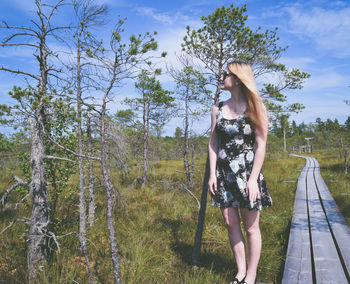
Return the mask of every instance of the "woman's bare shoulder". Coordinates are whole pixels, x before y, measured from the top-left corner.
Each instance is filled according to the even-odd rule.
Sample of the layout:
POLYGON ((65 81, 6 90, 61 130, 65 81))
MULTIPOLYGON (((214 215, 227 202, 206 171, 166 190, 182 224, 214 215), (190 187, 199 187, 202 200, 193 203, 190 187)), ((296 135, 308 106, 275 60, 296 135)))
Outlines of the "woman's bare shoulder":
POLYGON ((219 102, 217 102, 213 104, 212 107, 212 113, 215 113, 213 112, 217 113, 219 105, 219 102))

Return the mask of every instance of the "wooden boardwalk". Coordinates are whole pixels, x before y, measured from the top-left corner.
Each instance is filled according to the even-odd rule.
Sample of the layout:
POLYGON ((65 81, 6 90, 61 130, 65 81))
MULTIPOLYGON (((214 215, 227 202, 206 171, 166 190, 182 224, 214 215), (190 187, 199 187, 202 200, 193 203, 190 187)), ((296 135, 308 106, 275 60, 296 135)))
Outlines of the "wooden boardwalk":
POLYGON ((341 213, 339 211, 336 204, 320 174, 319 164, 315 158, 292 155, 306 159, 306 164, 299 177, 297 187, 290 233, 286 260, 282 282, 283 284, 302 283, 315 283, 319 284, 324 283, 350 283, 350 229, 341 213))

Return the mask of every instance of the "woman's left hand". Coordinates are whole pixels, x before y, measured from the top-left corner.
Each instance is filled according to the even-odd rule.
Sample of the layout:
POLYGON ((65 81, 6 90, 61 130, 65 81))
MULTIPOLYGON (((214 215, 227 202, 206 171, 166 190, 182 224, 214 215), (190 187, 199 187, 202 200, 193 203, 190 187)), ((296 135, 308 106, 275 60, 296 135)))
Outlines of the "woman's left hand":
POLYGON ((247 193, 251 202, 255 202, 257 198, 260 198, 260 193, 258 185, 257 180, 248 180, 247 185, 247 193))

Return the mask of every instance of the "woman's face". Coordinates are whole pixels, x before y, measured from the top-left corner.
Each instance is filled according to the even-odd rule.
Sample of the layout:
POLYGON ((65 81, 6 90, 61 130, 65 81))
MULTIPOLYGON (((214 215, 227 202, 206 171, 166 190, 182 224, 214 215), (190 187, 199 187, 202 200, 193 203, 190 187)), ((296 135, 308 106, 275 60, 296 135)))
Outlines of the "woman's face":
POLYGON ((221 89, 225 90, 229 90, 237 86, 238 82, 239 84, 237 77, 227 69, 224 70, 226 71, 223 71, 220 77, 221 85, 221 89))

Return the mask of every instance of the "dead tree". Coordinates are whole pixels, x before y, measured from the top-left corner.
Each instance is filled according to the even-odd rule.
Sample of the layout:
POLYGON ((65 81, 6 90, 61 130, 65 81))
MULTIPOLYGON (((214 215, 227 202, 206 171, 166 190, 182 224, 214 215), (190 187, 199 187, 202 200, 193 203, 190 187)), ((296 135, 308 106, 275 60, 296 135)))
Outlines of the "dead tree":
MULTIPOLYGON (((84 176, 84 159, 83 155, 84 151, 82 126, 83 118, 83 89, 84 85, 83 76, 86 78, 89 77, 88 71, 84 71, 84 67, 89 66, 93 53, 99 50, 100 44, 93 36, 88 29, 92 27, 104 25, 103 18, 107 9, 103 6, 97 6, 92 4, 92 1, 88 0, 77 0, 73 2, 77 23, 77 27, 73 38, 73 42, 76 52, 75 68, 76 74, 76 92, 77 114, 77 119, 78 155, 79 188, 79 239, 81 251, 83 252, 87 265, 90 279, 90 283, 94 283, 88 255, 86 247, 86 243, 87 239, 86 234, 86 222, 87 218, 86 213, 85 187, 84 176)), ((90 159, 90 168, 92 162, 90 159)), ((91 143, 88 144, 91 148, 91 143)))
MULTIPOLYGON (((107 214, 107 223, 109 231, 109 239, 112 258, 113 266, 113 270, 115 283, 121 283, 120 265, 118 253, 117 244, 114 225, 113 216, 114 192, 113 194, 114 189, 113 185, 110 179, 110 174, 107 170, 106 140, 106 136, 105 121, 107 106, 107 98, 111 91, 116 79, 116 74, 114 74, 112 78, 110 87, 108 87, 104 95, 103 99, 102 108, 100 114, 100 159, 101 167, 105 190, 106 190, 107 214)), ((113 73, 116 72, 116 68, 113 68, 113 73)))
POLYGON ((194 187, 196 179, 195 164, 195 151, 194 140, 193 142, 194 138, 192 133, 190 136, 191 150, 191 163, 192 179, 192 183, 194 187))
POLYGON ((98 79, 99 85, 96 85, 97 89, 102 95, 101 109, 93 108, 99 114, 100 156, 99 160, 101 165, 102 176, 106 194, 107 212, 106 211, 107 224, 109 232, 109 238, 113 267, 114 283, 121 283, 120 265, 113 216, 113 209, 115 202, 115 186, 111 183, 110 169, 108 168, 107 144, 108 135, 107 120, 108 103, 112 98, 113 89, 126 79, 135 77, 134 72, 144 63, 149 61, 151 57, 145 55, 152 50, 156 50, 157 44, 152 35, 148 33, 144 36, 140 34, 138 36, 132 35, 128 43, 124 43, 121 36, 125 20, 120 19, 112 32, 110 43, 110 47, 101 57, 97 54, 93 55, 97 62, 95 66, 99 71, 97 75, 98 79))
POLYGON ((37 18, 32 20, 33 26, 16 26, 8 25, 5 21, 0 28, 9 32, 10 34, 2 40, 1 46, 6 47, 14 47, 23 46, 31 48, 38 64, 39 73, 37 74, 20 69, 13 69, 1 66, 0 70, 8 72, 17 75, 23 75, 30 82, 36 82, 36 87, 28 87, 29 91, 15 90, 20 99, 26 96, 30 98, 30 103, 26 107, 26 113, 30 121, 31 139, 31 159, 32 175, 29 184, 29 191, 32 204, 31 218, 29 223, 28 242, 28 251, 27 256, 28 266, 29 282, 33 282, 37 278, 38 271, 42 270, 46 263, 48 258, 48 244, 50 219, 49 214, 50 209, 47 184, 44 163, 44 159, 48 158, 45 154, 44 138, 43 133, 46 126, 46 116, 50 98, 48 94, 48 81, 50 75, 57 76, 57 69, 47 61, 54 54, 47 44, 47 40, 48 36, 54 36, 61 29, 65 29, 68 27, 58 26, 53 26, 52 19, 60 6, 63 5, 63 0, 56 1, 54 5, 44 3, 40 0, 35 1, 37 18))
MULTIPOLYGON (((88 215, 88 219, 89 225, 91 228, 94 224, 95 214, 95 207, 96 209, 95 201, 94 180, 93 160, 89 159, 89 171, 88 177, 89 186, 88 184, 89 192, 89 200, 88 215)), ((88 149, 88 155, 92 156, 92 144, 91 123, 91 115, 89 110, 87 113, 87 129, 88 149)))
POLYGON ((157 71, 153 73, 145 69, 141 71, 135 84, 139 97, 134 99, 127 99, 124 101, 128 104, 142 116, 143 137, 143 163, 142 186, 145 186, 147 181, 148 165, 150 131, 153 124, 159 124, 158 121, 166 121, 170 116, 170 109, 174 106, 173 103, 174 99, 169 91, 162 88, 160 82, 156 79, 157 71))
POLYGON ((181 64, 181 70, 177 70, 173 67, 168 68, 168 71, 174 79, 176 83, 176 92, 179 105, 178 115, 183 118, 184 130, 183 128, 184 138, 183 151, 184 165, 188 188, 193 188, 195 176, 194 169, 194 154, 190 149, 190 143, 194 143, 191 136, 191 122, 196 119, 197 119, 202 115, 206 114, 209 110, 208 106, 210 98, 210 92, 206 87, 207 82, 204 76, 193 67, 193 63, 189 57, 183 54, 178 56, 178 60, 181 64), (190 164, 190 156, 191 152, 192 152, 192 160, 190 164))

